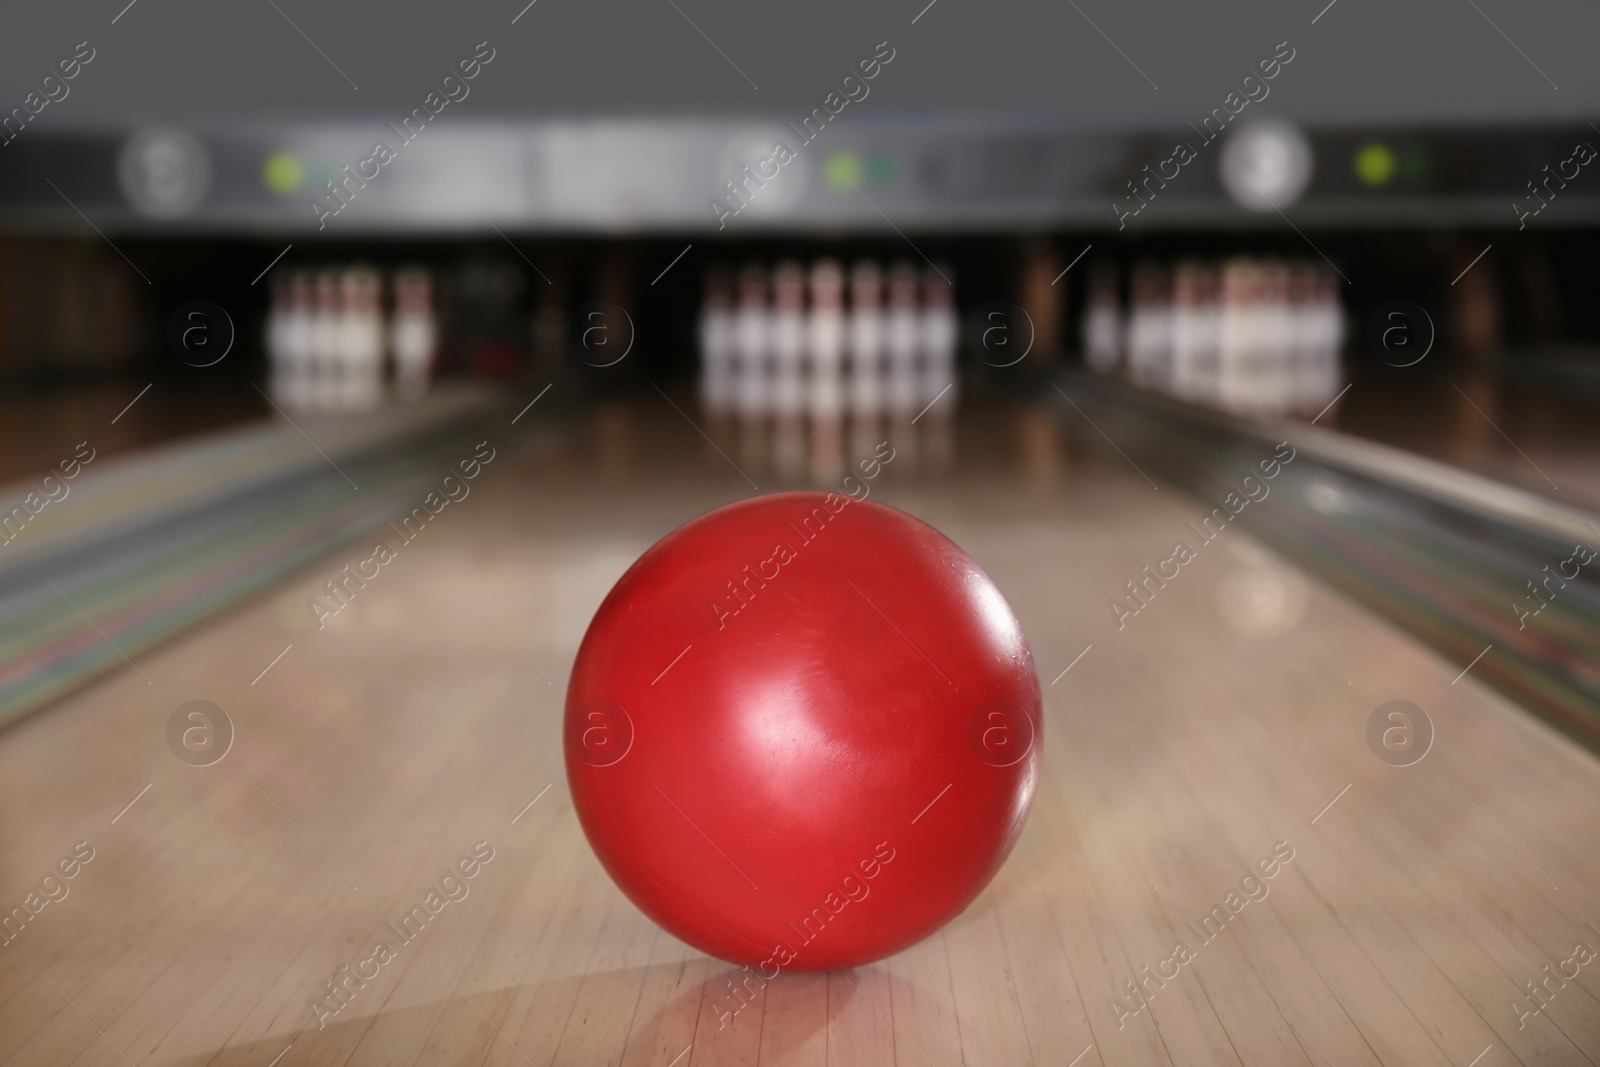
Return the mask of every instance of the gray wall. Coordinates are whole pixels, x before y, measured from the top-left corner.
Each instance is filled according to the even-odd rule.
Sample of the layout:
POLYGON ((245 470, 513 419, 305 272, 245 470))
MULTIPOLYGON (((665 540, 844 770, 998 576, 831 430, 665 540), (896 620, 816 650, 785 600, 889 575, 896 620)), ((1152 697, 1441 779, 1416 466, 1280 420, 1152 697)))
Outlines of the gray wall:
POLYGON ((1041 2, 938 0, 912 24, 927 1, 733 4, 727 0, 539 0, 512 25, 525 0, 441 4, 292 0, 138 0, 118 18, 127 0, 11 0, 0 4, 0 112, 9 112, 80 41, 89 40, 97 56, 35 125, 59 129, 147 122, 206 122, 233 117, 382 117, 411 109, 476 42, 488 39, 497 54, 461 107, 479 117, 578 114, 790 115, 810 110, 880 40, 890 41, 897 55, 849 120, 866 123, 874 113, 1022 112, 1094 126, 1168 124, 1197 117, 1213 107, 1280 41, 1289 40, 1297 58, 1276 80, 1264 109, 1312 122, 1588 118, 1600 115, 1600 69, 1591 53, 1600 37, 1600 8, 1570 0, 1339 0, 1312 25, 1327 1, 1189 3, 1099 0, 1041 2))

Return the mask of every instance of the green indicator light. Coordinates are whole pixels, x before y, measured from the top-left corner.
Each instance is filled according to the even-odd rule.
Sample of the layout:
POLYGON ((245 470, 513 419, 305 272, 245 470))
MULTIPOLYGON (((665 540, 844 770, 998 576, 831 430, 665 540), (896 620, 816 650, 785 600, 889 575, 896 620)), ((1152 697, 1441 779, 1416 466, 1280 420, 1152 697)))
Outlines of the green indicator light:
POLYGON ((1381 143, 1373 143, 1365 146, 1357 154, 1355 160, 1355 168, 1357 175, 1363 183, 1373 186, 1385 185, 1394 175, 1396 168, 1396 160, 1394 154, 1388 146, 1381 143))
POLYGON ((337 182, 340 176, 338 165, 326 158, 313 160, 305 169, 305 179, 314 190, 323 190, 331 182, 337 182))
POLYGON ((853 154, 845 152, 837 152, 830 156, 825 165, 825 176, 829 185, 837 191, 848 191, 862 179, 862 165, 858 157, 853 154))
POLYGON ((296 156, 286 152, 278 152, 268 157, 264 165, 262 175, 264 183, 271 191, 279 195, 289 195, 300 189, 304 181, 304 167, 296 156))
POLYGON ((1423 148, 1408 148, 1400 155, 1399 169, 1402 176, 1409 181, 1426 182, 1431 175, 1432 169, 1430 156, 1423 148))
POLYGON ((894 184, 897 174, 897 162, 893 156, 879 153, 869 157, 866 163, 865 172, 868 183, 876 187, 885 188, 894 184))

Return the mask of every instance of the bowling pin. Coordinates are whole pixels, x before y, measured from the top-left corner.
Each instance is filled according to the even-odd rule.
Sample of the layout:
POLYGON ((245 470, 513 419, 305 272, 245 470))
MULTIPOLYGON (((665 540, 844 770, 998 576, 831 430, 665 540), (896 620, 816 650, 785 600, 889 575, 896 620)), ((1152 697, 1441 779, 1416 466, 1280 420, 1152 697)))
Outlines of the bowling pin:
POLYGON ((1260 271, 1255 261, 1246 257, 1235 257, 1226 261, 1222 269, 1217 394, 1217 404, 1223 410, 1242 415, 1257 409, 1258 383, 1256 379, 1260 288, 1260 271))
POLYGON ((1085 313, 1082 322, 1082 343, 1088 368, 1095 374, 1110 375, 1115 373, 1121 361, 1121 313, 1116 272, 1112 268, 1103 265, 1096 268, 1091 276, 1085 313))
POLYGON ((852 269, 850 283, 850 310, 848 324, 848 349, 850 369, 851 454, 866 455, 881 437, 882 416, 885 403, 883 373, 884 319, 882 271, 873 261, 862 260, 852 269))
POLYGON ((950 268, 942 264, 937 270, 930 266, 923 274, 920 337, 922 353, 921 385, 918 400, 918 426, 921 430, 923 460, 929 469, 938 472, 948 468, 953 452, 953 426, 961 388, 957 363, 959 327, 950 268))
POLYGON ((705 292, 698 324, 700 355, 700 398, 702 406, 713 426, 718 428, 733 414, 735 398, 735 330, 733 317, 731 284, 726 271, 720 267, 713 267, 706 273, 705 292))
POLYGON ((1204 267, 1197 261, 1185 260, 1178 263, 1173 276, 1171 322, 1171 338, 1172 360, 1169 385, 1173 396, 1193 402, 1201 398, 1204 355, 1203 350, 1207 340, 1207 316, 1204 267))
POLYGON ((1197 403, 1215 406, 1217 402, 1219 372, 1220 287, 1219 272, 1211 263, 1201 263, 1195 277, 1196 303, 1191 312, 1190 324, 1193 331, 1190 341, 1190 384, 1193 391, 1192 400, 1197 403))
POLYGON ((1313 280, 1311 296, 1312 335, 1314 339, 1314 355, 1310 362, 1307 391, 1308 407, 1318 412, 1335 398, 1343 387, 1344 372, 1341 359, 1346 327, 1340 280, 1331 268, 1317 264, 1313 269, 1313 280))
POLYGON ((1301 414, 1306 413, 1312 397, 1313 367, 1315 359, 1315 321, 1312 304, 1314 277, 1310 264, 1297 260, 1290 268, 1288 300, 1290 317, 1291 353, 1288 381, 1289 406, 1291 411, 1301 414))
POLYGON ((770 314, 768 305, 766 272, 759 264, 749 264, 740 273, 738 307, 735 314, 736 330, 735 357, 737 388, 736 406, 741 428, 741 447, 745 461, 759 467, 764 458, 764 438, 770 407, 770 314))
POLYGON ((292 378, 292 365, 295 355, 291 347, 293 342, 292 328, 293 275, 288 272, 275 274, 272 283, 270 307, 264 330, 264 341, 269 363, 269 393, 280 406, 294 406, 292 378))
POLYGON ((805 276, 799 263, 789 260, 778 264, 773 275, 769 344, 771 376, 769 386, 774 433, 773 450, 775 465, 781 476, 796 477, 804 470, 805 456, 803 421, 806 404, 804 371, 806 355, 805 276))
POLYGON ((1286 264, 1278 260, 1268 260, 1262 263, 1260 298, 1257 311, 1257 337, 1256 368, 1258 387, 1256 410, 1258 414, 1279 415, 1286 414, 1293 404, 1293 389, 1295 329, 1290 304, 1290 272, 1286 264))
POLYGON ((846 327, 843 272, 836 260, 822 259, 813 264, 809 277, 810 305, 806 328, 807 384, 807 412, 810 423, 810 466, 812 479, 820 484, 831 484, 843 475, 845 469, 843 431, 845 404, 844 360, 846 327))
POLYGON ((342 407, 349 411, 366 411, 378 407, 381 401, 384 346, 384 327, 382 313, 382 282, 377 271, 368 266, 358 265, 346 269, 341 277, 341 307, 339 353, 342 407))
POLYGON ((1127 327, 1129 376, 1135 385, 1165 392, 1169 389, 1171 365, 1170 319, 1171 315, 1168 274, 1156 264, 1145 262, 1135 267, 1130 286, 1130 307, 1127 327))
POLYGON ((314 286, 314 305, 311 321, 310 340, 309 409, 316 412, 337 411, 339 397, 342 296, 339 273, 331 268, 317 271, 314 286))
POLYGON ((285 392, 292 408, 299 411, 310 410, 313 398, 315 367, 315 298, 313 275, 301 269, 292 273, 290 284, 290 301, 284 331, 287 382, 285 392))
POLYGON ((390 336, 397 393, 405 399, 416 399, 427 392, 433 369, 437 345, 437 329, 435 320, 432 278, 426 271, 419 268, 409 268, 396 273, 393 280, 394 302, 390 336))
POLYGON ((911 421, 918 413, 922 390, 919 297, 919 278, 916 270, 909 262, 901 261, 891 266, 888 279, 886 315, 884 321, 884 401, 890 424, 890 437, 903 464, 895 469, 901 474, 914 470, 916 458, 915 436, 911 421))

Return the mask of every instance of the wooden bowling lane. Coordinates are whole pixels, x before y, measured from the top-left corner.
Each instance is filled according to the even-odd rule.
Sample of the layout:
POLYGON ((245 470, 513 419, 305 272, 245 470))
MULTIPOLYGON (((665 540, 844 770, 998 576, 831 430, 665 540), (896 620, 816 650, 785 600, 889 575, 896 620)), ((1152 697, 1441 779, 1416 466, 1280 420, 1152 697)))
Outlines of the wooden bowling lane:
POLYGON ((271 409, 260 395, 243 384, 203 385, 188 381, 152 382, 130 379, 113 384, 31 391, 12 389, 0 396, 0 479, 7 480, 52 469, 60 460, 64 443, 70 456, 74 443, 92 439, 97 455, 110 456, 188 436, 202 434, 268 415, 271 409))
MULTIPOLYGON (((1063 439, 1043 413, 977 408, 962 418, 954 469, 936 481, 892 463, 873 493, 936 524, 988 568, 1029 633, 1047 703, 1044 778, 1020 846, 986 893, 938 935, 881 964, 735 990, 736 972, 659 932, 615 890, 588 850, 566 796, 560 760, 561 687, 590 614, 630 560, 668 529, 751 488, 677 413, 655 396, 598 414, 555 446, 492 471, 319 627, 307 599, 369 547, 338 551, 263 597, 149 653, 124 669, 0 734, 0 907, 30 914, 0 951, 0 1064, 384 1065, 1035 1064, 1433 1064, 1456 1067, 1600 1062, 1600 959, 1574 949, 1600 949, 1600 768, 1593 758, 1396 630, 1313 583, 1232 529, 1207 544, 1120 631, 1105 601, 1171 551, 1201 507, 1168 485, 1155 489, 1120 459, 1063 439), (1395 697, 1421 705, 1435 730, 1426 758, 1404 768, 1380 761, 1365 738, 1372 710, 1395 697), (181 762, 166 739, 172 710, 194 698, 221 705, 235 730, 227 755, 207 767, 181 762), (73 877, 43 881, 65 859, 73 877)), ((899 847, 939 849, 938 803, 911 825, 891 828, 899 847)))

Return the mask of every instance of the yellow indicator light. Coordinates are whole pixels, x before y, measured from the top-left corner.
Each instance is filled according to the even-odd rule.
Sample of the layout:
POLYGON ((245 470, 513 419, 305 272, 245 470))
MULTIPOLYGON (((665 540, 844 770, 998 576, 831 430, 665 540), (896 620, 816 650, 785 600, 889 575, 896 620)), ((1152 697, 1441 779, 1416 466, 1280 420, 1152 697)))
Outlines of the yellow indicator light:
POLYGON ((304 181, 304 167, 297 157, 287 152, 278 152, 268 157, 263 168, 263 182, 273 192, 280 195, 289 195, 300 189, 304 181))
POLYGON ((1363 183, 1372 186, 1380 186, 1386 184, 1394 175, 1396 168, 1396 157, 1388 146, 1381 143, 1373 143, 1365 146, 1359 151, 1355 159, 1355 168, 1357 175, 1363 183))
POLYGON ((845 152, 837 152, 830 156, 825 165, 825 177, 831 187, 839 191, 850 191, 853 185, 858 185, 862 176, 862 167, 859 158, 853 154, 845 152))

